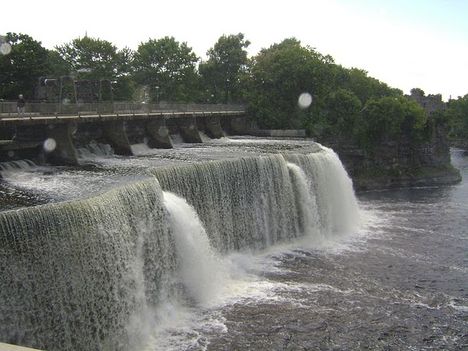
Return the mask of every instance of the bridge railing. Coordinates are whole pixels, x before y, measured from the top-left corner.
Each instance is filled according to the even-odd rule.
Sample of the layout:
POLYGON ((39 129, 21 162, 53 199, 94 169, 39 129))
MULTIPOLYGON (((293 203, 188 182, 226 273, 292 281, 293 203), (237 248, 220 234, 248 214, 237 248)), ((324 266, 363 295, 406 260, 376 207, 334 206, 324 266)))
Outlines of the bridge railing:
MULTIPOLYGON (((196 104, 166 103, 152 104, 128 102, 121 102, 79 103, 52 103, 33 102, 25 104, 23 117, 65 115, 85 115, 108 114, 142 114, 154 112, 200 112, 223 111, 244 111, 246 106, 239 104, 196 104)), ((0 118, 11 117, 18 117, 17 105, 16 102, 0 102, 0 118)))

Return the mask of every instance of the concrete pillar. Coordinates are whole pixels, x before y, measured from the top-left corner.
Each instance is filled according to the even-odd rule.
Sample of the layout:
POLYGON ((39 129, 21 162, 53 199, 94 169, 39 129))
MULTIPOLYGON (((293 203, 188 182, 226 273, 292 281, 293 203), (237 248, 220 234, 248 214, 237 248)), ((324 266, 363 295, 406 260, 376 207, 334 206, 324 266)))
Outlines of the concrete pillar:
POLYGON ((125 129, 124 121, 110 121, 103 124, 103 136, 106 141, 110 144, 116 154, 121 155, 128 156, 133 155, 127 135, 125 129))
POLYGON ((47 161, 53 164, 60 165, 78 165, 78 156, 72 140, 72 134, 76 127, 73 123, 65 123, 61 124, 52 124, 47 127, 47 137, 44 141, 43 148, 45 155, 47 161))
POLYGON ((202 143, 202 140, 197 127, 195 117, 191 116, 193 117, 187 117, 179 118, 178 117, 177 122, 181 136, 184 142, 189 143, 202 143))
POLYGON ((235 117, 229 118, 230 122, 229 124, 229 128, 232 134, 235 135, 241 135, 245 134, 247 130, 246 121, 246 117, 244 116, 237 116, 239 117, 235 117))
POLYGON ((169 135, 169 130, 166 125, 164 117, 159 119, 149 120, 146 125, 146 132, 148 139, 148 146, 151 148, 162 148, 166 149, 173 148, 172 142, 169 135))
POLYGON ((224 136, 224 133, 221 126, 220 117, 218 116, 207 116, 203 117, 200 117, 204 119, 205 129, 206 134, 211 138, 220 138, 224 136))

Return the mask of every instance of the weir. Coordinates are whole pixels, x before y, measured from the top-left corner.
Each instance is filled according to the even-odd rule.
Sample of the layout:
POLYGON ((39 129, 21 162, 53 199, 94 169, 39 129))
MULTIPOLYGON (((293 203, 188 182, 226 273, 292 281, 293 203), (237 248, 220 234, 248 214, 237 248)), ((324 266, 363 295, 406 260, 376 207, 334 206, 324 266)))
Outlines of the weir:
POLYGON ((168 297, 184 295, 197 302, 206 298, 206 289, 216 283, 217 257, 239 250, 260 250, 279 243, 286 243, 305 237, 313 244, 330 237, 352 231, 357 223, 357 206, 351 183, 337 156, 329 149, 323 148, 317 152, 306 154, 289 153, 158 168, 152 169, 153 178, 126 185, 87 199, 38 206, 0 213, 0 341, 48 350, 132 350, 141 338, 138 334, 140 320, 150 312, 158 310, 158 303, 168 297))

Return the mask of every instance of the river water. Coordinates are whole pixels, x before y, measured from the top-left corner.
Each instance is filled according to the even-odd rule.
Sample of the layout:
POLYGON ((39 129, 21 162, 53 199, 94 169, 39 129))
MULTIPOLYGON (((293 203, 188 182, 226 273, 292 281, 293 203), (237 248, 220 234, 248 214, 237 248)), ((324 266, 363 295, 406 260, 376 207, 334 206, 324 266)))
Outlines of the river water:
POLYGON ((244 349, 271 350, 468 350, 468 209, 468 158, 460 151, 452 151, 453 162, 462 172, 464 179, 462 184, 450 187, 395 190, 359 194, 360 208, 368 220, 359 232, 344 240, 316 249, 297 248, 269 256, 269 263, 257 273, 271 289, 268 296, 256 297, 228 306, 223 312, 226 329, 212 339, 208 350, 244 349))
MULTIPOLYGON (((461 171, 464 181, 457 186, 371 192, 358 194, 360 224, 357 229, 338 235, 312 240, 307 237, 261 250, 245 250, 222 254, 211 248, 196 212, 180 197, 165 192, 164 200, 172 222, 177 250, 184 258, 179 268, 185 288, 192 293, 166 297, 159 300, 157 308, 149 310, 128 325, 130 335, 135 335, 127 348, 137 350, 442 350, 467 350, 468 346, 468 159, 461 150, 452 150, 452 161, 461 171), (183 234, 188 231, 196 233, 190 240, 183 234)), ((3 210, 44 203, 65 201, 88 196, 116 186, 148 177, 147 167, 204 161, 288 151, 304 148, 307 141, 277 141, 241 138, 210 141, 202 145, 177 144, 175 150, 149 150, 143 145, 133 146, 137 157, 117 157, 104 150, 92 153, 83 150, 82 159, 86 166, 78 169, 45 167, 23 164, 3 166, 5 181, 0 187, 3 210)), ((338 214, 335 222, 344 221, 338 214)))

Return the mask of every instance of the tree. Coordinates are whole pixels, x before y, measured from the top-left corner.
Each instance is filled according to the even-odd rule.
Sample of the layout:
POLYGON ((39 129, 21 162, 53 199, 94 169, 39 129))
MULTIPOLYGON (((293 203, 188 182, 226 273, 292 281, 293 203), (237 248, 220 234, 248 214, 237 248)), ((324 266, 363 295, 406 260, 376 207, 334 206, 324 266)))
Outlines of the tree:
POLYGON ((387 96, 402 96, 402 91, 395 89, 391 88, 386 84, 372 77, 369 77, 366 71, 356 68, 352 68, 347 71, 348 76, 343 85, 343 87, 354 92, 359 99, 364 105, 370 98, 379 98, 387 96))
POLYGON ((322 117, 318 124, 321 130, 316 135, 320 137, 332 137, 351 139, 354 135, 355 125, 359 118, 362 109, 362 105, 359 99, 352 91, 340 88, 335 91, 332 91, 325 97, 324 102, 323 112, 318 115, 322 117))
POLYGON ((115 100, 132 100, 135 94, 136 86, 133 77, 134 68, 133 64, 134 58, 134 52, 126 47, 121 50, 117 52, 117 73, 114 81, 113 82, 113 91, 115 100))
POLYGON ((85 36, 86 37, 74 39, 69 43, 56 47, 57 51, 63 59, 69 64, 72 71, 77 79, 87 79, 91 80, 112 79, 116 77, 118 69, 118 59, 117 48, 110 42, 85 36))
POLYGON ((414 142, 416 142, 427 122, 427 115, 421 106, 416 102, 402 96, 396 97, 387 96, 382 98, 370 99, 366 104, 363 110, 362 120, 360 124, 360 133, 361 141, 368 145, 388 140, 399 140, 404 137, 414 142))
POLYGON ((302 128, 310 117, 310 112, 301 110, 297 106, 297 101, 300 94, 307 91, 312 95, 314 100, 312 111, 317 112, 324 98, 332 89, 334 71, 330 68, 334 65, 331 57, 322 55, 310 47, 303 47, 298 40, 291 38, 262 50, 252 61, 250 72, 251 82, 247 96, 252 113, 261 128, 302 128))
POLYGON ((131 79, 131 63, 133 54, 130 49, 126 48, 120 51, 111 43, 105 40, 97 39, 86 36, 72 40, 71 42, 55 48, 63 61, 67 62, 71 74, 78 80, 89 80, 100 81, 105 80, 111 82, 117 99, 127 100, 132 98, 134 88, 131 79))
POLYGON ((447 110, 446 115, 449 121, 450 121, 451 131, 450 133, 452 138, 459 139, 463 139, 468 140, 468 94, 463 97, 458 97, 458 99, 454 99, 449 101, 447 110))
POLYGON ((246 48, 250 45, 249 41, 244 39, 244 34, 240 33, 234 35, 224 35, 220 37, 213 47, 207 51, 208 60, 200 64, 199 70, 202 77, 205 93, 212 102, 222 102, 227 103, 230 101, 237 101, 241 99, 241 82, 246 71, 248 61, 246 48))
POLYGON ((11 46, 11 53, 4 55, 0 55, 0 98, 7 99, 16 99, 19 94, 23 94, 27 99, 32 99, 34 95, 34 90, 38 82, 38 78, 47 74, 50 68, 48 61, 48 51, 42 46, 40 42, 36 41, 30 36, 25 34, 7 33, 3 40, 11 46))
POLYGON ((70 64, 62 58, 62 56, 55 50, 47 50, 49 67, 47 74, 51 77, 58 77, 68 75, 70 74, 71 70, 70 64))
POLYGON ((191 49, 185 42, 180 43, 172 37, 165 37, 160 39, 151 39, 146 42, 140 44, 135 54, 134 61, 134 75, 136 83, 150 87, 150 97, 154 101, 166 100, 171 101, 192 101, 196 99, 198 79, 196 71, 196 64, 198 59, 191 49))

